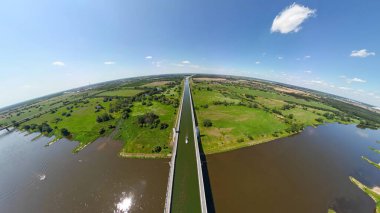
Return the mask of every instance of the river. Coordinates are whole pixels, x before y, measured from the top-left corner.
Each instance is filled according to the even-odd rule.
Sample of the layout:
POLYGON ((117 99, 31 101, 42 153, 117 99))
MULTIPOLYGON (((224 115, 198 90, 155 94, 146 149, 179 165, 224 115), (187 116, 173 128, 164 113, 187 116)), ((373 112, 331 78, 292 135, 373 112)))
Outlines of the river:
POLYGON ((380 155, 372 151, 368 147, 375 147, 380 150, 380 145, 375 142, 380 139, 380 131, 358 129, 353 125, 328 124, 316 128, 308 127, 300 134, 251 147, 229 152, 207 156, 208 170, 213 199, 216 212, 297 212, 320 213, 327 212, 328 207, 333 207, 338 212, 351 213, 374 213, 375 203, 355 185, 350 182, 349 176, 353 176, 363 183, 371 187, 380 185, 380 170, 361 159, 362 154, 376 162, 380 162, 380 155))
MULTIPOLYGON (((208 172, 213 201, 216 212, 326 212, 330 206, 339 212, 374 213, 375 203, 355 185, 351 183, 348 177, 352 176, 370 187, 380 186, 380 170, 361 159, 362 155, 376 162, 380 162, 380 155, 372 151, 368 147, 380 148, 380 144, 375 142, 380 139, 380 131, 358 129, 353 125, 328 124, 316 128, 308 127, 300 134, 266 143, 233 151, 207 156, 208 172)), ((2 131, 0 135, 0 212, 163 212, 169 167, 168 163, 169 159, 159 159, 149 160, 119 158, 117 154, 121 148, 121 143, 103 138, 99 139, 77 154, 70 153, 77 143, 63 139, 48 147, 43 147, 50 139, 42 137, 32 142, 36 134, 27 135, 17 131, 9 133, 2 131)), ((190 133, 189 140, 193 142, 190 133)))
POLYGON ((48 147, 43 146, 48 143, 49 139, 44 137, 32 141, 36 134, 25 136, 25 133, 17 132, 7 133, 3 131, 0 134, 0 212, 137 212, 162 212, 164 207, 168 172, 169 168, 168 159, 145 160, 141 159, 125 159, 117 156, 122 147, 121 143, 103 138, 99 139, 77 154, 71 152, 78 143, 63 139, 48 147))

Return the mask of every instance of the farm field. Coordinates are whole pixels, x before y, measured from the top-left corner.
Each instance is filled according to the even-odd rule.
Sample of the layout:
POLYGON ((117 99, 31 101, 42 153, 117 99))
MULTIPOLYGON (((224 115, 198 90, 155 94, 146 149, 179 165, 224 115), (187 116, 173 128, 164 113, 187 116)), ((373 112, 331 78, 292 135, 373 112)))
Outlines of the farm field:
POLYGON ((97 94, 97 96, 105 96, 118 97, 116 96, 123 97, 131 97, 143 92, 145 91, 140 89, 124 88, 116 88, 115 90, 107 91, 97 94))

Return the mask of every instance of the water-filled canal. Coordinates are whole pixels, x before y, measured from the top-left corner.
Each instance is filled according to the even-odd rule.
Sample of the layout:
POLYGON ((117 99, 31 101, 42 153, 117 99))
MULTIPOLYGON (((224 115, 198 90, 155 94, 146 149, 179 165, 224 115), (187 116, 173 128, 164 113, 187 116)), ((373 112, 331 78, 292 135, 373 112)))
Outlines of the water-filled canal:
POLYGON ((188 79, 185 80, 183 103, 182 108, 181 122, 180 126, 176 161, 174 173, 173 191, 172 200, 172 212, 187 212, 192 213, 201 212, 199 188, 198 178, 197 174, 196 153, 195 155, 194 136, 190 97, 190 92, 188 79), (186 137, 188 142, 186 144, 186 137))

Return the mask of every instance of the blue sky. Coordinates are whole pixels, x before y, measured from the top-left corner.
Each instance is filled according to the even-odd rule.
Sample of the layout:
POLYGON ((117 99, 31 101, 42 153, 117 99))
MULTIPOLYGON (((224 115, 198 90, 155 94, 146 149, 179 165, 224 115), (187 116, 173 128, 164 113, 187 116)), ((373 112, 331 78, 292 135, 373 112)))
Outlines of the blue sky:
POLYGON ((68 1, 22 1, 14 0, 1 3, 0 12, 0 107, 71 88, 114 79, 153 74, 190 72, 241 75, 277 81, 319 90, 380 106, 380 35, 380 24, 379 1, 308 1, 262 0, 258 1, 238 0, 231 1, 217 0, 172 0, 68 1))

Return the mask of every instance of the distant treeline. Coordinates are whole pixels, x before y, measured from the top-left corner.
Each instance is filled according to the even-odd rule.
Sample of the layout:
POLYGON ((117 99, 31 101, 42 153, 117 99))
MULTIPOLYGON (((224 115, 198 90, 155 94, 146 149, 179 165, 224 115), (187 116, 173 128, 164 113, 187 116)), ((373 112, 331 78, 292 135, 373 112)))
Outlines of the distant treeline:
POLYGON ((357 106, 340 101, 333 99, 325 98, 324 101, 325 103, 342 111, 350 115, 354 116, 374 122, 380 125, 380 114, 368 110, 357 106))

